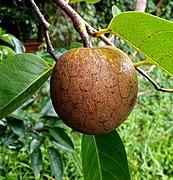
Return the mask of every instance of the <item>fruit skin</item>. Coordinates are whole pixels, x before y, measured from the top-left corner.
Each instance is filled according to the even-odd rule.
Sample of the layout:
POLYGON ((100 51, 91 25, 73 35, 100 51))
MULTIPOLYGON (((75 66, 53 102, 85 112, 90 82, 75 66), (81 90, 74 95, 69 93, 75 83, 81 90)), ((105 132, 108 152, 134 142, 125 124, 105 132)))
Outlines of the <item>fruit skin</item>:
POLYGON ((135 104, 138 90, 138 83, 135 69, 131 61, 124 52, 114 47, 105 46, 101 47, 84 48, 82 47, 72 49, 63 54, 58 60, 55 66, 51 77, 50 90, 52 102, 55 110, 64 123, 75 130, 85 134, 101 134, 109 132, 113 130, 121 124, 130 114, 135 104))

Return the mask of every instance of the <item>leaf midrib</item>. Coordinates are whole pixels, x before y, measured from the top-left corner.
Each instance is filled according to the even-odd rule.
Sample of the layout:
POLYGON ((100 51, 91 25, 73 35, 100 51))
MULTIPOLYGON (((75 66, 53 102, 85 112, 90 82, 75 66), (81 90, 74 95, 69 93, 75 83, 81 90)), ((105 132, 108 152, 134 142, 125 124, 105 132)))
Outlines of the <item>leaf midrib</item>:
POLYGON ((96 141, 95 136, 93 136, 94 145, 96 150, 96 154, 98 162, 99 173, 101 178, 100 180, 103 180, 102 175, 101 169, 101 165, 99 155, 96 141))

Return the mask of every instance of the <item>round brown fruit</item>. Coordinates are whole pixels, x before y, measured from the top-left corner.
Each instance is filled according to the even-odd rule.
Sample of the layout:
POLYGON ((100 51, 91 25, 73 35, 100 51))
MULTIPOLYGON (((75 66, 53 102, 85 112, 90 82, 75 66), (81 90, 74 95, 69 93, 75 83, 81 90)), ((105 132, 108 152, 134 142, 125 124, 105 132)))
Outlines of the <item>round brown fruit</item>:
POLYGON ((137 95, 138 87, 136 72, 134 67, 131 61, 125 53, 114 47, 105 46, 101 47, 83 48, 83 47, 72 49, 63 54, 58 60, 53 70, 51 78, 50 90, 52 102, 55 110, 64 123, 73 129, 82 133, 89 134, 101 134, 109 132, 113 130, 121 124, 130 114, 135 104, 137 95))

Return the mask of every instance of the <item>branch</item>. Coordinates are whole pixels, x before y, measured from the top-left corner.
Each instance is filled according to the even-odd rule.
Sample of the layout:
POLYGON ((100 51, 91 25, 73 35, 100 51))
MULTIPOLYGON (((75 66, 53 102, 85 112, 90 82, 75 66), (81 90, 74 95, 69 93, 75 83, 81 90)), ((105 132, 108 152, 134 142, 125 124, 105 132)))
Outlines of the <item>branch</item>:
POLYGON ((40 21, 42 24, 43 29, 44 31, 46 44, 47 46, 47 50, 48 52, 52 57, 55 61, 56 63, 57 59, 57 58, 54 52, 54 49, 51 43, 50 36, 49 37, 49 32, 50 24, 46 21, 44 17, 40 11, 38 7, 34 1, 35 0, 29 0, 33 8, 33 9, 38 17, 40 21))
POLYGON ((137 0, 136 2, 136 6, 135 11, 138 11, 145 12, 147 1, 148 0, 137 0))
POLYGON ((88 33, 86 27, 85 22, 81 16, 65 1, 63 0, 54 0, 55 3, 69 16, 73 23, 74 27, 76 30, 80 35, 82 39, 84 47, 90 47, 92 46, 90 41, 88 33))
MULTIPOLYGON (((72 21, 75 28, 80 35, 83 41, 84 47, 90 47, 92 46, 89 38, 89 35, 95 37, 98 33, 99 32, 95 29, 84 20, 68 3, 63 0, 54 0, 57 5, 69 16, 72 21)), ((50 26, 50 25, 44 18, 34 1, 35 0, 29 0, 31 3, 34 10, 42 23, 43 29, 44 27, 46 43, 48 47, 48 52, 51 54, 55 61, 57 61, 57 59, 54 53, 54 50, 51 44, 51 43, 48 31, 50 26)), ((135 67, 138 72, 143 76, 149 80, 155 88, 156 90, 164 92, 173 92, 173 89, 168 89, 160 87, 152 78, 147 75, 147 73, 140 68, 139 67, 135 67)), ((103 35, 97 37, 99 38, 108 45, 114 46, 114 44, 110 42, 110 40, 103 35)))

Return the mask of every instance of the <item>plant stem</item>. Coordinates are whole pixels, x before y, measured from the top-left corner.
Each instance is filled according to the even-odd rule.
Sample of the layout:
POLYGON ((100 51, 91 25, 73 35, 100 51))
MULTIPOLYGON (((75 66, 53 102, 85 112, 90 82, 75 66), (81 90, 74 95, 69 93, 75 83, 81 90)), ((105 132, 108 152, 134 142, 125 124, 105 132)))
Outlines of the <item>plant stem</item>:
POLYGON ((168 93, 173 92, 173 89, 168 89, 160 87, 151 77, 146 74, 146 72, 141 69, 142 68, 136 67, 136 70, 143 76, 150 81, 155 88, 156 90, 164 92, 170 92, 168 93))
MULTIPOLYGON (((90 25, 65 1, 63 0, 54 0, 55 3, 69 16, 73 23, 74 27, 80 35, 82 39, 84 47, 90 47, 92 46, 89 38, 89 35, 94 37, 98 37, 99 38, 108 45, 114 46, 114 44, 110 42, 111 41, 102 34, 111 32, 107 29, 104 29, 100 31, 98 31, 95 29, 90 25)), ((33 9, 36 13, 40 20, 44 29, 46 42, 48 51, 54 59, 56 62, 57 60, 57 58, 54 52, 54 50, 52 46, 48 30, 49 30, 50 25, 45 19, 41 13, 39 9, 35 3, 34 0, 28 0, 31 2, 33 9)), ((160 87, 152 78, 147 75, 147 73, 140 68, 138 66, 148 63, 144 61, 134 64, 135 67, 138 72, 150 81, 155 88, 156 90, 164 92, 173 92, 173 89, 168 89, 160 87)))

